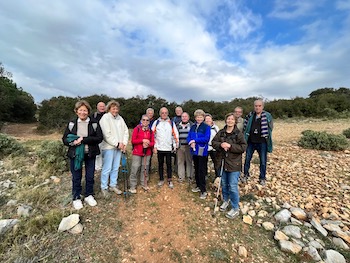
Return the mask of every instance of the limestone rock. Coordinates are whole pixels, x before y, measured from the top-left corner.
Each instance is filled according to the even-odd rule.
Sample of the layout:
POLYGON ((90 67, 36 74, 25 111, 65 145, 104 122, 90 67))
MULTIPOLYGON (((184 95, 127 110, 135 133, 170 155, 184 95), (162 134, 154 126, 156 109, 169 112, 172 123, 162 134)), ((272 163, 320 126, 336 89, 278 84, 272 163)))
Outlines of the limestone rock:
POLYGON ((301 220, 306 221, 307 220, 307 216, 304 210, 300 208, 297 208, 294 207, 290 208, 290 211, 293 216, 299 220, 301 220))
POLYGON ((290 218, 291 218, 291 214, 289 210, 285 209, 284 209, 280 211, 274 216, 277 222, 285 223, 289 222, 290 218))
POLYGON ((308 245, 310 247, 314 247, 315 249, 319 249, 319 250, 323 249, 323 245, 318 242, 319 241, 313 240, 309 242, 308 245))
POLYGON ((335 237, 339 237, 341 238, 349 244, 350 244, 350 235, 346 233, 341 231, 342 232, 332 232, 332 233, 335 237))
POLYGON ((321 261, 322 259, 319 254, 316 248, 312 247, 306 247, 305 252, 315 261, 321 261))
POLYGON ((21 217, 21 216, 24 217, 29 217, 30 215, 30 213, 32 209, 32 207, 28 205, 20 205, 17 209, 17 215, 21 217))
POLYGON ((282 232, 283 231, 278 230, 275 232, 274 239, 278 241, 281 240, 289 240, 289 237, 282 232))
POLYGON ((249 212, 248 210, 248 215, 252 216, 250 217, 255 217, 256 215, 256 214, 255 210, 250 210, 249 212))
POLYGON ((16 225, 19 221, 18 219, 4 219, 0 220, 0 236, 4 234, 10 229, 16 225))
POLYGON ((8 201, 6 205, 9 206, 16 206, 17 204, 17 200, 14 200, 12 199, 8 201))
POLYGON ((210 211, 211 210, 210 207, 205 207, 204 210, 206 212, 210 211))
POLYGON ((324 253, 324 258, 325 256, 324 262, 327 263, 346 263, 346 261, 343 255, 338 252, 334 250, 326 250, 324 253))
POLYGON ((286 234, 287 236, 296 238, 300 238, 302 237, 301 234, 301 229, 299 227, 292 225, 289 225, 285 226, 282 230, 282 232, 286 234))
POLYGON ((249 225, 252 225, 253 220, 252 220, 251 216, 247 215, 243 215, 243 222, 249 225))
POLYGON ((243 246, 239 246, 238 251, 239 256, 243 258, 246 258, 248 255, 247 249, 243 246))
POLYGON ((320 222, 317 218, 313 217, 312 216, 311 223, 319 233, 321 233, 323 236, 327 236, 328 233, 326 229, 323 228, 320 222))
POLYGON ((58 228, 58 231, 61 232, 68 230, 72 228, 79 223, 80 219, 78 218, 80 217, 79 214, 73 214, 67 217, 64 217, 61 221, 58 228))
POLYGON ((78 234, 82 233, 83 229, 83 225, 80 223, 77 224, 72 228, 68 230, 70 233, 74 234, 78 234))
POLYGON ((334 236, 332 240, 335 245, 340 248, 345 250, 349 250, 350 249, 348 245, 345 243, 343 239, 335 237, 334 236))
POLYGON ((274 229, 274 224, 273 224, 270 222, 265 222, 263 223, 262 224, 263 228, 268 231, 270 231, 274 229))
POLYGON ((257 216, 260 218, 263 218, 268 216, 268 212, 264 210, 261 210, 259 211, 257 216))
POLYGON ((302 247, 301 246, 290 241, 282 240, 280 240, 279 243, 280 247, 282 251, 294 254, 298 254, 302 249, 302 247))

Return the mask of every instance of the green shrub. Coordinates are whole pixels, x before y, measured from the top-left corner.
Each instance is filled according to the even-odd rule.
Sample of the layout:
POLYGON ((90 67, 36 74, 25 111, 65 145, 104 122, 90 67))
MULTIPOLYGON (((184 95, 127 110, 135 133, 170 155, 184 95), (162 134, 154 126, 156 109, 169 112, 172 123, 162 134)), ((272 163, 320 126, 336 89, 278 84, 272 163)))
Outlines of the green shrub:
POLYGON ((61 173, 68 170, 68 160, 66 156, 66 152, 67 150, 66 148, 61 141, 43 141, 40 147, 37 151, 38 156, 40 160, 40 165, 44 167, 54 171, 54 172, 61 173))
POLYGON ((347 138, 350 138, 350 128, 347 129, 343 131, 343 135, 347 138))
POLYGON ((22 154, 25 152, 24 148, 16 139, 5 134, 0 133, 0 157, 6 156, 11 154, 13 155, 17 155, 22 154))
POLYGON ((340 151, 348 148, 349 144, 349 143, 345 136, 341 135, 329 134, 325 132, 319 132, 310 130, 306 130, 302 132, 302 136, 299 141, 298 143, 300 147, 311 149, 321 150, 336 151, 340 151))

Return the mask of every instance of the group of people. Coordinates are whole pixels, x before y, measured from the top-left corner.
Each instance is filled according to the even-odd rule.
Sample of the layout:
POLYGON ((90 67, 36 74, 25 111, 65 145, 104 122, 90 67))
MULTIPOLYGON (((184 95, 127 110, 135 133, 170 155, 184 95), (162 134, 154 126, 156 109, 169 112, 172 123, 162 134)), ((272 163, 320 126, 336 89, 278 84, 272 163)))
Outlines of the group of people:
MULTIPOLYGON (((128 191, 136 195, 138 182, 143 190, 149 190, 148 183, 151 160, 153 155, 157 154, 159 179, 158 187, 165 185, 164 164, 166 168, 166 183, 170 189, 174 187, 172 172, 172 157, 175 157, 178 182, 182 183, 187 179, 196 183, 191 192, 198 192, 201 199, 205 199, 207 195, 206 182, 208 158, 210 156, 214 164, 215 175, 221 178, 223 201, 220 207, 220 211, 226 211, 230 205, 232 207, 226 215, 229 219, 236 217, 239 213, 239 195, 238 184, 240 179, 244 184, 249 178, 250 164, 254 151, 258 152, 260 160, 260 169, 259 184, 266 185, 266 172, 267 152, 272 152, 272 136, 273 122, 271 114, 264 110, 264 102, 259 99, 254 102, 254 110, 243 119, 243 110, 240 106, 225 116, 225 127, 221 129, 214 123, 212 115, 198 108, 194 113, 194 123, 190 119, 190 115, 178 106, 175 110, 176 116, 171 119, 167 107, 162 107, 159 112, 159 118, 154 119, 154 110, 149 107, 141 117, 140 122, 133 130, 131 138, 132 150, 132 160, 128 191), (242 177, 242 155, 245 151, 246 153, 242 177)), ((128 128, 124 120, 119 114, 120 106, 118 102, 113 100, 106 105, 102 102, 97 103, 97 112, 91 115, 91 107, 87 101, 77 101, 75 108, 76 118, 68 123, 63 136, 63 141, 65 145, 69 146, 67 155, 70 159, 70 168, 72 175, 72 185, 73 207, 80 210, 83 206, 81 199, 82 188, 81 183, 83 161, 85 165, 85 175, 86 185, 84 202, 91 206, 96 206, 93 190, 94 180, 94 171, 101 169, 101 191, 104 197, 108 197, 110 191, 120 195, 122 191, 117 187, 118 172, 122 154, 125 153, 129 138, 128 128)))

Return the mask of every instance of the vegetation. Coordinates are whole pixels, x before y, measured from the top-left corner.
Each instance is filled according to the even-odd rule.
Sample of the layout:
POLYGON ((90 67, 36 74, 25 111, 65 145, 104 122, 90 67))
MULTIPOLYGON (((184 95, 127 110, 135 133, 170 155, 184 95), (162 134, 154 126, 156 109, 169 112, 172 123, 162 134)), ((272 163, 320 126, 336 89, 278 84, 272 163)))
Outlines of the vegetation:
POLYGON ((24 148, 16 139, 9 136, 5 134, 0 133, 0 158, 7 156, 11 154, 13 155, 17 155, 21 154, 25 152, 24 148))
POLYGON ((319 132, 310 130, 306 130, 302 132, 302 136, 299 141, 299 146, 310 149, 322 150, 335 151, 339 151, 344 150, 348 148, 349 144, 345 136, 341 135, 329 134, 325 132, 319 132))
POLYGON ((349 128, 345 130, 344 129, 343 134, 344 136, 349 139, 350 137, 350 128, 349 128))
POLYGON ((63 144, 61 141, 43 141, 41 144, 40 148, 37 150, 37 154, 40 160, 40 164, 41 166, 51 170, 53 170, 50 172, 60 174, 63 172, 67 171, 68 167, 68 164, 66 155, 67 149, 63 144))

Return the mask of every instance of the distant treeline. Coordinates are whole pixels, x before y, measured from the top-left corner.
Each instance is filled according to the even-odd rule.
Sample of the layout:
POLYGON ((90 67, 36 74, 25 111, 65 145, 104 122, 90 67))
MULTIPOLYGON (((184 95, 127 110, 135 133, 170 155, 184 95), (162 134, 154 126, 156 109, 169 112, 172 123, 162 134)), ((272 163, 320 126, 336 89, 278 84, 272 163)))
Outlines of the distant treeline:
MULTIPOLYGON (((94 95, 86 97, 78 97, 74 98, 61 96, 42 101, 40 105, 35 105, 33 98, 29 93, 25 92, 14 83, 11 79, 11 73, 5 71, 0 62, 0 96, 1 100, 0 123, 5 121, 14 122, 26 122, 33 121, 35 115, 36 115, 42 129, 61 129, 66 125, 67 121, 76 116, 73 110, 76 102, 80 99, 84 99, 88 101, 94 110, 99 101, 107 102, 113 99, 117 100, 121 105, 121 109, 120 113, 126 121, 129 127, 134 127, 139 121, 141 116, 149 106, 155 110, 155 116, 157 117, 160 108, 164 106, 168 108, 171 116, 173 116, 175 107, 179 105, 192 116, 196 109, 202 109, 206 112, 211 113, 216 120, 222 120, 227 113, 233 111, 236 106, 242 107, 245 114, 253 109, 253 102, 259 97, 241 98, 237 98, 233 100, 220 102, 210 101, 199 101, 189 100, 179 104, 173 102, 169 102, 162 98, 153 95, 149 95, 145 98, 138 96, 126 99, 124 98, 114 98, 104 95, 94 95)), ((350 118, 350 88, 341 87, 337 89, 333 88, 322 88, 311 92, 307 98, 298 97, 290 99, 279 99, 271 101, 265 100, 265 109, 270 112, 276 118, 308 117, 321 118, 350 118)))

